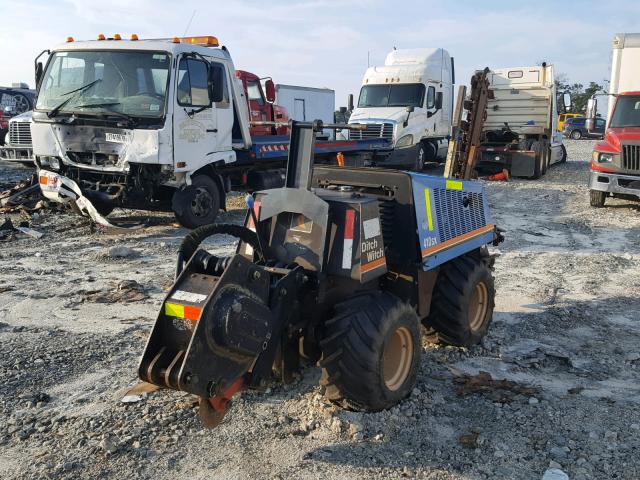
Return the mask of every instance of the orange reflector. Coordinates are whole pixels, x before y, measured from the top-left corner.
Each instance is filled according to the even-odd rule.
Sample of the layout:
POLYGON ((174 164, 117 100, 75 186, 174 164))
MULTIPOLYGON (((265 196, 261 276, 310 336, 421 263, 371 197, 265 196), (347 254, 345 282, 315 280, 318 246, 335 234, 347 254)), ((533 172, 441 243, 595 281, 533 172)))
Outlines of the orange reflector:
POLYGON ((74 41, 73 37, 67 37, 66 42, 69 43, 73 42, 74 41))
POLYGON ((102 41, 100 40, 105 40, 105 35, 103 34, 99 34, 97 38, 97 40, 102 41))
POLYGON ((121 35, 119 33, 115 33, 117 34, 114 34, 114 40, 121 40, 121 35))
POLYGON ((186 162, 177 162, 176 167, 179 168, 185 168, 187 166, 186 162))
POLYGON ((48 177, 46 176, 39 176, 39 183, 43 185, 47 185, 48 183, 48 177))
POLYGON ((211 47, 215 47, 219 46, 218 39, 214 36, 193 36, 191 37, 183 37, 182 40, 185 43, 196 45, 206 46, 211 47))
POLYGON ((344 156, 342 152, 338 152, 336 156, 338 166, 343 167, 344 167, 344 156))
POLYGON ((138 38, 137 34, 132 34, 130 39, 133 41, 137 41, 138 39, 138 38))
POLYGON ((174 43, 180 43, 180 38, 178 37, 174 37, 172 41, 174 43))
POLYGON ((185 319, 194 320, 198 320, 198 317, 199 319, 201 313, 201 309, 197 307, 189 306, 184 306, 184 317, 185 319))

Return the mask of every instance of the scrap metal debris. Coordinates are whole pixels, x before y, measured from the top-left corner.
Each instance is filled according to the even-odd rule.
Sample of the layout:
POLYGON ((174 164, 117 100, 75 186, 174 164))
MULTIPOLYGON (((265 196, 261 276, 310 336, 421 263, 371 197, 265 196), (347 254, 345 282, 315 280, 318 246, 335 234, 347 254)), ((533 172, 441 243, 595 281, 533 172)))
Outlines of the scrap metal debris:
POLYGON ((150 393, 157 391, 160 387, 147 382, 140 382, 133 387, 128 390, 122 398, 121 401, 123 403, 135 403, 139 402, 143 399, 150 393))
POLYGON ((540 392, 540 388, 525 386, 506 379, 498 380, 493 379, 490 373, 485 371, 481 371, 476 375, 471 375, 463 374, 453 380, 459 386, 456 392, 458 396, 464 396, 477 393, 489 397, 493 402, 502 403, 511 403, 517 395, 532 396, 540 392))
POLYGON ((20 182, 14 186, 4 191, 0 192, 0 213, 6 213, 20 211, 33 212, 48 207, 49 203, 44 200, 38 181, 36 174, 20 182))
POLYGON ((33 238, 39 239, 44 235, 43 233, 33 229, 29 227, 29 222, 21 222, 17 227, 15 227, 10 217, 6 217, 4 221, 0 226, 0 240, 12 240, 15 238, 15 234, 19 232, 27 235, 33 238))

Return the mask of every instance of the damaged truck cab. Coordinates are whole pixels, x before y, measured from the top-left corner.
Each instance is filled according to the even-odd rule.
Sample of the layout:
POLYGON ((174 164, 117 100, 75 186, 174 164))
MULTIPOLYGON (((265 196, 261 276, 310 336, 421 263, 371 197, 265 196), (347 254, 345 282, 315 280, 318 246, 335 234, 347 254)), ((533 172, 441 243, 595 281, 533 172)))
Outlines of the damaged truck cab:
POLYGON ((40 171, 40 181, 45 196, 60 201, 75 196, 63 187, 71 179, 101 215, 105 215, 118 206, 156 210, 173 210, 181 224, 191 227, 212 222, 219 208, 224 208, 224 193, 228 188, 222 177, 214 173, 213 166, 236 162, 236 149, 248 149, 251 145, 247 100, 229 53, 214 37, 192 37, 167 40, 121 40, 119 34, 107 40, 101 35, 97 41, 74 42, 70 37, 67 43, 51 51, 46 66, 37 63, 38 100, 34 109, 32 131, 35 160, 40 171))

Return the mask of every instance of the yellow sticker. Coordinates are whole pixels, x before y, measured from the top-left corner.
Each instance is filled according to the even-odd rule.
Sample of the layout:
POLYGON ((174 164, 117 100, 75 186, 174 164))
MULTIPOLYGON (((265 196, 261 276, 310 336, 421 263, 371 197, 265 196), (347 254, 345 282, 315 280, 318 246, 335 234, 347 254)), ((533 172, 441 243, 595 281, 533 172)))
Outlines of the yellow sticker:
POLYGON ((446 189, 457 190, 461 190, 463 189, 463 185, 461 181, 447 180, 446 181, 446 189))
POLYGON ((165 305, 165 315, 180 318, 184 318, 184 306, 182 305, 166 302, 165 305))
POLYGON ((433 231, 433 224, 431 208, 430 191, 429 187, 424 189, 425 197, 425 201, 427 218, 429 231, 433 231))

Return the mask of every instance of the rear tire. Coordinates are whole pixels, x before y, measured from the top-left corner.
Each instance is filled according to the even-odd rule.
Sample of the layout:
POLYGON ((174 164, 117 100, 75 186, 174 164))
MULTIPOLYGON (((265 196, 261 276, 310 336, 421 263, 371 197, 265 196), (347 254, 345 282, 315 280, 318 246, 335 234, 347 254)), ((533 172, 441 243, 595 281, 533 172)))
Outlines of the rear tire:
POLYGON ((430 313, 423 323, 426 329, 427 339, 433 343, 441 343, 458 346, 469 347, 480 342, 487 332, 491 321, 494 307, 495 289, 491 266, 491 258, 485 248, 476 253, 466 254, 442 265, 433 291, 430 313))
POLYGON ((205 225, 213 223, 218 214, 220 206, 220 192, 217 184, 212 178, 206 175, 201 174, 192 177, 192 184, 182 190, 176 191, 172 202, 173 210, 178 221, 182 225, 187 228, 193 229, 205 225))
POLYGON ((535 151, 535 157, 534 174, 529 178, 534 179, 539 179, 544 173, 545 156, 544 151, 544 147, 543 142, 539 141, 533 141, 529 149, 535 151))
POLYGON ((570 133, 570 137, 575 140, 578 140, 582 138, 582 134, 580 130, 574 130, 570 133))
POLYGON ((336 305, 333 317, 325 323, 324 339, 320 343, 324 357, 320 363, 323 368, 323 382, 327 399, 346 408, 364 411, 378 411, 391 407, 410 394, 416 384, 421 352, 420 322, 414 309, 391 294, 384 292, 374 292, 360 295, 336 305))
POLYGON ((565 163, 567 160, 567 156, 568 156, 566 148, 564 145, 561 145, 562 156, 558 163, 565 163))
POLYGON ((590 190, 590 204, 591 206, 596 208, 600 208, 604 207, 606 199, 606 192, 595 190, 590 190))

